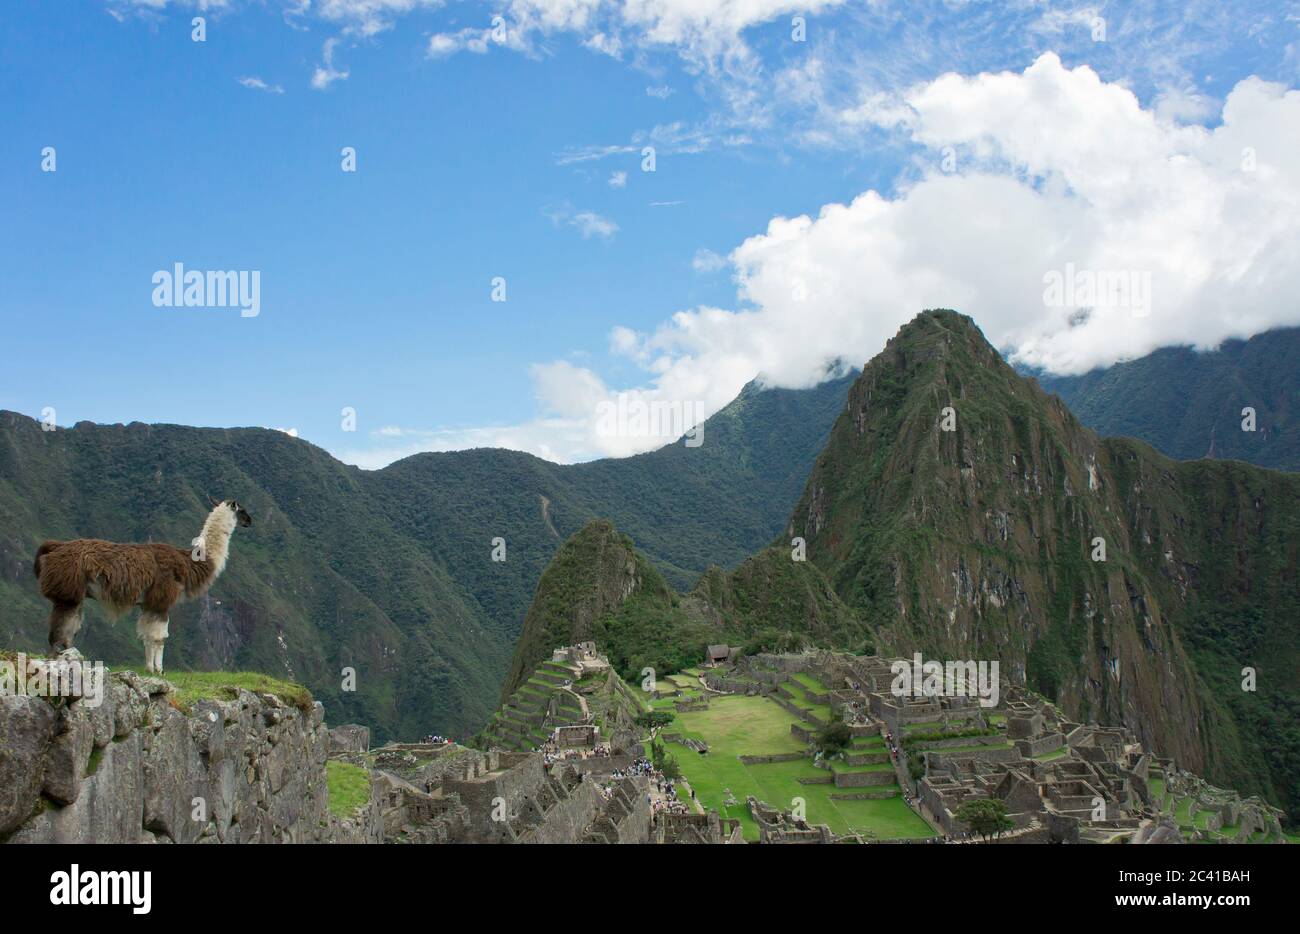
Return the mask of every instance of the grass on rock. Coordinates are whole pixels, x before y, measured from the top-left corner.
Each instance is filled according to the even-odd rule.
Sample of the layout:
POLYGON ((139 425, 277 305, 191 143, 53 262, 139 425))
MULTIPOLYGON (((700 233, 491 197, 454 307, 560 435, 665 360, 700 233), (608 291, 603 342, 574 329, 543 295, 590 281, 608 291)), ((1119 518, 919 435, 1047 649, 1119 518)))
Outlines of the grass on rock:
MULTIPOLYGON (((169 671, 160 677, 177 688, 173 698, 180 708, 187 711, 199 700, 232 700, 237 698, 240 688, 259 694, 271 694, 286 704, 306 712, 312 709, 314 699, 309 690, 301 685, 256 672, 192 671, 169 671)), ((156 677, 141 668, 128 668, 143 677, 156 677)))
POLYGON ((364 769, 346 762, 330 760, 326 763, 328 802, 331 813, 336 817, 345 818, 352 816, 356 811, 367 804, 370 799, 370 786, 369 775, 364 769))

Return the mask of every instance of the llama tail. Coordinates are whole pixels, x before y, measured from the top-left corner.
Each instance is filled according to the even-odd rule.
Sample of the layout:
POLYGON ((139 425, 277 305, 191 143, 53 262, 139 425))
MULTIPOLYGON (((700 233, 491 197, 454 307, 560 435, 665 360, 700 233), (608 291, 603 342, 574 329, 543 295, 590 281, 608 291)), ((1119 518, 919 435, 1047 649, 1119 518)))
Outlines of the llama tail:
POLYGON ((37 551, 34 562, 34 571, 35 575, 39 580, 41 573, 41 560, 43 556, 54 549, 60 543, 55 541, 46 541, 40 545, 37 551))

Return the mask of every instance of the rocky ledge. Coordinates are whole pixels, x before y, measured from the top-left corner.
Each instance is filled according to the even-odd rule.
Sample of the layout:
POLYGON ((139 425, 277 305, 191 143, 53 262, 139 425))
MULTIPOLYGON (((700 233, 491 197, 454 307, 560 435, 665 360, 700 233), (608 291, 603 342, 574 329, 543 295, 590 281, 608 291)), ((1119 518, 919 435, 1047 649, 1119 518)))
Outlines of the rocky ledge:
POLYGON ((127 672, 108 674, 97 706, 87 698, 50 698, 0 693, 0 843, 126 843, 149 842, 206 843, 359 842, 383 838, 373 805, 344 820, 331 815, 326 770, 330 739, 320 703, 294 707, 273 694, 231 688, 230 699, 200 699, 183 708, 172 683, 127 672))

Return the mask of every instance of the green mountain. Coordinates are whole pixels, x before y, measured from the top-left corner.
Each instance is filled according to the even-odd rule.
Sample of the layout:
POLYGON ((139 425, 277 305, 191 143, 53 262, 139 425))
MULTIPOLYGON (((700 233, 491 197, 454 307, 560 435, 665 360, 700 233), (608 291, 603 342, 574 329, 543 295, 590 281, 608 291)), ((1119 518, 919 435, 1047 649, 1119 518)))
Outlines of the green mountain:
POLYGON ((869 639, 865 620, 842 603, 813 563, 792 561, 790 548, 765 549, 730 572, 712 565, 688 594, 677 593, 629 538, 605 520, 596 520, 568 539, 543 573, 525 620, 502 694, 503 703, 520 690, 555 647, 593 640, 624 680, 638 682, 647 666, 662 676, 704 661, 707 644, 759 641, 783 648, 806 645, 861 650, 869 639))
POLYGON ((1141 438, 1172 458, 1183 460, 1201 458, 1235 459, 1282 470, 1300 471, 1300 342, 1300 328, 1284 328, 1262 333, 1246 341, 1230 340, 1213 352, 1199 353, 1187 347, 1161 349, 1141 358, 1069 378, 1034 373, 1043 389, 1059 395, 1083 423, 1101 434, 1141 438), (1243 408, 1255 410, 1255 431, 1243 431, 1243 408))
MULTIPOLYGON (((678 587, 688 586, 713 562, 737 564, 779 531, 853 379, 848 375, 807 391, 762 390, 754 383, 704 425, 703 444, 691 449, 679 443, 636 457, 561 467, 523 453, 492 449, 417 455, 373 473, 346 466, 307 442, 264 429, 203 429, 164 425, 80 425, 48 432, 25 415, 0 411, 0 646, 33 652, 45 649, 48 606, 38 593, 30 568, 36 546, 46 538, 97 537, 120 541, 190 542, 206 516, 205 495, 237 497, 255 516, 255 526, 237 533, 228 570, 205 599, 176 608, 166 657, 173 669, 256 669, 302 681, 326 704, 331 723, 354 720, 372 725, 378 740, 437 732, 466 735, 480 728, 494 709, 535 584, 563 540, 600 515, 636 533, 655 572, 678 587), (506 561, 492 561, 493 538, 506 540, 506 561), (356 691, 342 690, 344 667, 356 669, 356 691)), ((140 664, 142 654, 130 619, 111 624, 92 605, 77 645, 86 655, 114 664, 140 664)))
POLYGON ((1300 635, 1300 580, 1295 530, 1300 527, 1300 477, 1227 460, 1173 461, 1138 440, 1097 437, 1058 400, 1012 370, 969 319, 951 311, 926 312, 899 331, 856 381, 788 524, 787 535, 807 538, 808 559, 821 569, 843 602, 870 620, 881 653, 1001 661, 1002 673, 1057 701, 1073 717, 1128 724, 1149 747, 1218 782, 1258 793, 1290 811, 1300 803, 1300 635), (1243 667, 1256 670, 1258 691, 1242 691, 1243 667))

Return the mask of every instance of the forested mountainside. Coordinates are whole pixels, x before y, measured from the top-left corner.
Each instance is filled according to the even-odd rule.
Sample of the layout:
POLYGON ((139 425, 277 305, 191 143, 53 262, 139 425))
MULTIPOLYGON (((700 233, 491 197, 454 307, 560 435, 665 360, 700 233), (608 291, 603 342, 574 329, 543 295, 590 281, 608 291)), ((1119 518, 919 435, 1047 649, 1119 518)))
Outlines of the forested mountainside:
POLYGON ((1263 333, 1244 341, 1228 341, 1214 352, 1199 353, 1187 347, 1162 348, 1146 356, 1072 378, 1035 374, 1043 389, 1060 395, 1080 421, 1104 436, 1136 436, 1179 461, 1202 458, 1234 459, 1287 471, 1300 471, 1300 328, 1282 328, 1263 333), (1243 410, 1254 409, 1254 431, 1242 431, 1243 410))
MULTIPOLYGON (((229 568, 208 596, 174 611, 167 656, 170 668, 261 670, 302 681, 326 704, 330 721, 370 723, 379 740, 438 732, 464 736, 481 726, 495 705, 528 604, 542 572, 563 540, 599 516, 635 533, 656 571, 677 587, 690 586, 711 562, 734 565, 777 534, 842 403, 852 375, 806 390, 762 390, 755 382, 705 424, 701 447, 674 444, 637 457, 561 467, 523 453, 493 449, 416 455, 374 473, 347 466, 308 442, 265 429, 207 429, 165 425, 79 425, 47 432, 32 418, 0 411, 0 647, 32 651, 45 649, 47 608, 32 577, 32 558, 41 540, 84 537, 189 544, 207 512, 206 495, 238 498, 254 515, 256 525, 235 535, 229 568), (357 691, 342 691, 342 668, 357 669, 357 691), (506 561, 490 560, 495 536, 506 540, 506 561)), ((131 618, 112 624, 92 605, 77 645, 89 656, 114 664, 138 664, 142 655, 131 618)))

